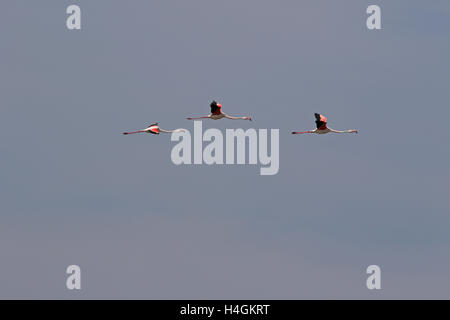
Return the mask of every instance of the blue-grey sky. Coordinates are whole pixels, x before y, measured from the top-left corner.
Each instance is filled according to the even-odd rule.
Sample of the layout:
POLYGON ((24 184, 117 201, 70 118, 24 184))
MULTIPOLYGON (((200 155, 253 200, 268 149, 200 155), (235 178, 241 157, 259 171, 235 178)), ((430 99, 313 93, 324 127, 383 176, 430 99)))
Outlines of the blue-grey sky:
POLYGON ((3 0, 0 5, 0 160, 0 298, 251 299, 356 298, 365 299, 450 298, 450 207, 449 132, 445 120, 450 117, 450 3, 446 0, 425 1, 239 0, 222 1, 186 0, 155 1, 81 0, 3 0), (274 176, 259 176, 259 166, 175 166, 170 160, 170 135, 121 136, 122 131, 142 128, 155 121, 165 128, 194 128, 186 117, 208 113, 211 99, 219 100, 229 115, 252 115, 254 121, 203 121, 205 128, 280 128, 280 172, 274 176), (290 131, 313 129, 315 111, 326 115, 333 129, 359 129, 359 135, 290 136, 290 131), (82 11, 82 30, 69 32, 66 27, 66 6, 78 3, 82 11), (65 268, 71 264, 81 265, 82 291, 67 291, 65 268), (366 266, 377 263, 382 271, 382 291, 366 289, 366 266), (370 31, 366 28, 366 7, 371 4, 381 5, 382 30, 370 31))

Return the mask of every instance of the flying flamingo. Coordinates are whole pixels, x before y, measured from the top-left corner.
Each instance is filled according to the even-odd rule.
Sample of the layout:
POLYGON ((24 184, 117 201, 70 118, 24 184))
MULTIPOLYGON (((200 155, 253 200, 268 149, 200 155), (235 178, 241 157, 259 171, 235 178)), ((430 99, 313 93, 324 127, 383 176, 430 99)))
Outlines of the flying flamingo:
POLYGON ((226 118, 236 120, 240 119, 243 120, 248 120, 252 121, 250 117, 236 117, 230 116, 226 114, 221 111, 222 105, 214 100, 213 100, 210 105, 211 109, 211 114, 210 114, 206 116, 194 118, 186 118, 189 120, 208 118, 215 120, 226 118))
POLYGON ((180 132, 184 132, 184 130, 182 129, 171 130, 167 130, 161 129, 158 125, 158 123, 153 123, 155 124, 152 124, 148 127, 144 129, 132 132, 124 132, 123 134, 125 135, 137 133, 147 133, 158 134, 161 132, 167 133, 180 132))
POLYGON ((350 130, 340 131, 328 128, 327 125, 327 118, 321 114, 315 113, 316 122, 316 126, 317 128, 313 130, 301 132, 292 132, 292 134, 302 134, 306 133, 325 134, 330 132, 337 133, 358 133, 358 131, 356 130, 350 130))

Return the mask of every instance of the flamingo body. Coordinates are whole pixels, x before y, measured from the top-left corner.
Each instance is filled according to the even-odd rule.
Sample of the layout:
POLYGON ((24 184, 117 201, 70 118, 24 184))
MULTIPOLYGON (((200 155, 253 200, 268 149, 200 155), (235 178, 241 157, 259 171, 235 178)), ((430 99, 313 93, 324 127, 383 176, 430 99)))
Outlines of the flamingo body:
POLYGON ((148 128, 143 131, 145 131, 149 133, 155 134, 159 134, 160 133, 160 129, 159 128, 158 123, 154 123, 156 124, 151 124, 148 128))
POLYGON ((214 120, 218 120, 223 118, 226 116, 223 114, 211 114, 210 117, 210 119, 214 120))

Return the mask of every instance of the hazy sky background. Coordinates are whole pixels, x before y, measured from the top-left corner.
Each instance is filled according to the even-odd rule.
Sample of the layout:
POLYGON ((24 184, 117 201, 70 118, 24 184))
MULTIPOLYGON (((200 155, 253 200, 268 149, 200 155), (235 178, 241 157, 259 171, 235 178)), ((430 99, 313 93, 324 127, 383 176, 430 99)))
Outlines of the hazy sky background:
POLYGON ((412 298, 450 298, 450 161, 448 120, 450 95, 450 2, 446 0, 424 1, 239 0, 220 1, 14 0, 2 0, 0 6, 0 164, 0 298, 271 299, 336 298, 387 299, 412 298), (274 176, 259 176, 259 166, 176 166, 170 161, 171 135, 121 135, 123 131, 142 128, 155 121, 167 129, 183 127, 192 130, 194 124, 184 118, 207 113, 211 99, 219 99, 228 115, 251 115, 255 121, 203 121, 203 128, 280 128, 280 172, 274 176), (359 129, 359 135, 291 136, 290 131, 314 129, 314 112, 324 113, 333 129, 359 129), (72 3, 82 6, 82 31, 66 30, 66 7, 72 3), (82 291, 68 291, 65 286, 67 265, 78 264, 82 270, 82 291), (382 291, 366 289, 366 266, 377 263, 382 269, 382 291), (378 4, 382 10, 382 31, 369 31, 366 27, 367 5, 378 4))

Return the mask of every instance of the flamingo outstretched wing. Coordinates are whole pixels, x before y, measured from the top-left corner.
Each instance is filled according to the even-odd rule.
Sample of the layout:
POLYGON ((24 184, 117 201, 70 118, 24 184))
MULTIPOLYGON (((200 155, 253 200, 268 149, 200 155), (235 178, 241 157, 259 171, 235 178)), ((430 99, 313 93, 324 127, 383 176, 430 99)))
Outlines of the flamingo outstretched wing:
POLYGON ((211 114, 220 114, 221 112, 221 104, 218 103, 214 100, 213 100, 210 105, 211 109, 211 114))
POLYGON ((321 114, 315 113, 315 115, 316 121, 315 121, 317 129, 319 130, 323 130, 327 128, 326 123, 327 125, 327 118, 321 114))

